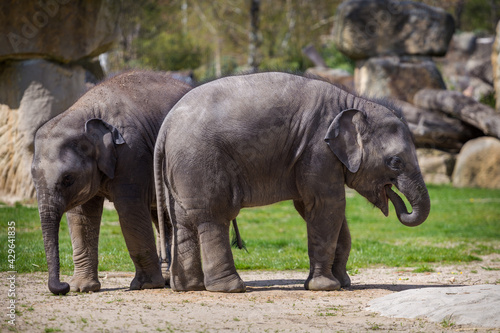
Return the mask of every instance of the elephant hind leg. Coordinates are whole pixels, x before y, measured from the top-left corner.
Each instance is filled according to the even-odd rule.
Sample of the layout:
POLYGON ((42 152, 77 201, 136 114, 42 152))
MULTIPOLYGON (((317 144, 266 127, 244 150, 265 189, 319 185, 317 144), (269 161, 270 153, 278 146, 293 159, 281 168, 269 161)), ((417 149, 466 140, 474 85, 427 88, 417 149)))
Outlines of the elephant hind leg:
POLYGON ((130 285, 130 289, 134 290, 141 289, 163 288, 165 285, 165 281, 162 275, 158 256, 156 250, 155 239, 152 224, 152 219, 149 204, 133 197, 119 197, 115 199, 115 206, 118 213, 122 231, 129 254, 135 266, 136 274, 130 285))
POLYGON ((200 248, 198 237, 198 232, 195 225, 193 224, 188 215, 171 197, 170 199, 170 211, 173 229, 172 232, 172 245, 170 271, 170 287, 175 291, 192 291, 205 290, 204 280, 204 276, 201 263, 200 248))
POLYGON ((205 286, 208 291, 233 293, 246 292, 246 287, 236 270, 230 246, 229 231, 229 221, 225 222, 223 221, 210 221, 201 223, 198 227, 198 231, 200 238, 203 263, 204 278, 205 286))
POLYGON ((159 224, 158 212, 156 209, 152 209, 151 211, 153 222, 155 226, 156 230, 156 244, 157 254, 160 260, 161 270, 166 285, 170 285, 170 267, 171 259, 170 246, 172 242, 171 237, 172 233, 172 229, 171 225, 169 221, 169 217, 167 212, 161 212, 164 214, 163 221, 165 221, 166 226, 165 227, 166 238, 165 242, 166 258, 162 256, 161 242, 161 238, 159 224))

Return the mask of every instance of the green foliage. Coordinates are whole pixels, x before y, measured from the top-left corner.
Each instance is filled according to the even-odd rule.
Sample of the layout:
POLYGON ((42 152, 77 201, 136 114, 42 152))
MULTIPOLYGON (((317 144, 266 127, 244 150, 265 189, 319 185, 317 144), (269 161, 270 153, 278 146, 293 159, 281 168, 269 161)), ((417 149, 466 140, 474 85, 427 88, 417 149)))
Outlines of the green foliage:
MULTIPOLYGON (((349 270, 354 271, 359 268, 380 265, 400 267, 415 267, 422 272, 431 271, 433 263, 447 264, 480 260, 478 256, 500 252, 500 190, 472 189, 460 189, 447 186, 428 186, 432 204, 431 213, 427 221, 418 227, 410 228, 401 225, 392 208, 388 219, 355 191, 348 190, 347 207, 346 213, 352 237, 352 249, 348 265, 349 270)), ((239 229, 248 251, 233 250, 236 265, 238 269, 308 269, 306 224, 295 210, 291 202, 282 202, 269 206, 243 209, 238 217, 239 229)), ((8 221, 16 221, 16 271, 22 272, 47 271, 43 243, 37 209, 17 205, 12 207, 0 205, 0 220, 5 231, 8 221)), ((115 211, 105 210, 101 230, 99 248, 99 271, 133 271, 134 267, 127 251, 115 211)), ((61 222, 60 237, 61 268, 63 274, 71 274, 73 269, 71 244, 66 219, 61 222)), ((7 258, 7 232, 0 232, 0 250, 3 258, 7 258)), ((8 262, 4 259, 0 264, 0 271, 9 271, 8 262)))
POLYGON ((482 103, 494 109, 496 108, 496 102, 495 93, 492 93, 484 96, 480 99, 480 103, 482 103))
POLYGON ((461 16, 461 30, 467 31, 495 33, 496 25, 500 17, 500 5, 497 0, 467 0, 465 4, 463 12, 461 16))
POLYGON ((191 38, 178 33, 170 34, 162 32, 149 39, 140 39, 136 40, 137 46, 138 61, 142 66, 153 69, 160 70, 173 70, 173 71, 199 67, 202 63, 202 57, 203 53, 201 48, 194 43, 191 38))
POLYGON ((354 74, 355 62, 340 52, 336 47, 334 43, 321 47, 320 53, 325 61, 329 68, 334 68, 343 69, 347 71, 352 74, 354 74))

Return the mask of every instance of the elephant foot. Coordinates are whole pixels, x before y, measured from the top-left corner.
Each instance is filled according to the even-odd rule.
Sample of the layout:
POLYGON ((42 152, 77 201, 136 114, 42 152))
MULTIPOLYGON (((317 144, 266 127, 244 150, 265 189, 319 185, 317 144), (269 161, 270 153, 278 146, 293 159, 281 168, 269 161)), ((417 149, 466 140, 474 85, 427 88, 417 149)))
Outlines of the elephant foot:
POLYGON ((332 291, 339 290, 341 287, 341 283, 335 278, 332 279, 324 276, 317 276, 319 277, 309 278, 307 279, 304 286, 306 290, 323 291, 332 291))
POLYGON ((165 282, 165 286, 170 286, 170 272, 166 271, 168 272, 163 272, 163 274, 162 275, 165 282))
POLYGON ((241 293, 246 291, 246 286, 238 274, 233 274, 223 278, 211 281, 206 280, 205 282, 206 290, 213 292, 236 293, 241 293))
POLYGON ((351 280, 348 274, 346 273, 344 273, 341 277, 335 276, 336 279, 340 282, 341 288, 347 288, 351 287, 351 280))
POLYGON ((333 272, 334 278, 335 278, 340 282, 341 288, 349 288, 351 285, 351 280, 349 276, 346 271, 341 271, 343 272, 333 272))
POLYGON ((95 292, 100 290, 101 286, 100 282, 96 279, 86 278, 85 277, 73 276, 70 281, 69 283, 70 287, 70 291, 77 292, 95 292))
POLYGON ((165 280, 162 275, 161 273, 155 274, 151 276, 146 276, 148 275, 136 273, 135 277, 132 281, 130 285, 130 289, 132 290, 151 289, 160 288, 164 288, 165 286, 165 280))
POLYGON ((162 275, 165 281, 165 285, 168 286, 170 285, 170 272, 169 268, 170 268, 168 264, 162 261, 161 266, 162 275))
POLYGON ((206 290, 205 285, 202 280, 196 279, 190 279, 187 281, 180 281, 179 277, 171 276, 170 282, 170 286, 172 290, 177 292, 192 291, 202 291, 206 290))

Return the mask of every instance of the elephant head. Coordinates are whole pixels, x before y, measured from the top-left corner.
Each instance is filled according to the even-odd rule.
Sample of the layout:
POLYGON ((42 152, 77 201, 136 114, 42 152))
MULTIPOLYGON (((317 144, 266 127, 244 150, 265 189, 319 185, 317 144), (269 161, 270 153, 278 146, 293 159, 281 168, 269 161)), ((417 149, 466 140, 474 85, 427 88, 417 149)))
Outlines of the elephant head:
POLYGON ((32 175, 35 185, 49 275, 48 287, 53 294, 66 294, 70 288, 68 283, 61 283, 59 275, 60 266, 59 259, 59 228, 62 215, 67 211, 86 202, 97 194, 103 177, 114 178, 116 159, 116 146, 125 142, 118 130, 100 119, 91 119, 84 123, 79 123, 73 119, 69 121, 63 114, 42 126, 37 132, 35 139, 35 149, 32 167, 32 175))
POLYGON ((387 200, 391 200, 401 223, 407 226, 417 226, 425 221, 430 211, 430 199, 418 163, 412 136, 407 125, 399 113, 377 104, 369 102, 361 110, 353 109, 344 110, 334 119, 329 128, 325 140, 330 148, 347 169, 346 176, 346 182, 348 186, 355 189, 383 212, 387 216, 389 212, 387 200), (392 186, 396 187, 408 200, 412 208, 412 213, 408 212, 402 199, 392 190, 392 186))

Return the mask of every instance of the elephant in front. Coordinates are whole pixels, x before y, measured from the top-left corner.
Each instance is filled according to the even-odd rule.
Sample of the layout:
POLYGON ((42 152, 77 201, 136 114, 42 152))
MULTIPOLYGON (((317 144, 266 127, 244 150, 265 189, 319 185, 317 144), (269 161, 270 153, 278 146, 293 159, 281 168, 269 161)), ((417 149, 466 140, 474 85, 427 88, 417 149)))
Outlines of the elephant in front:
POLYGON ((165 280, 162 274, 151 221, 156 219, 156 205, 153 166, 154 145, 163 120, 171 108, 192 87, 187 84, 173 78, 166 73, 143 71, 132 71, 114 77, 92 88, 67 110, 44 124, 36 133, 34 155, 32 165, 32 175, 36 190, 49 275, 48 288, 53 294, 67 294, 70 290, 85 292, 99 290, 98 269, 98 242, 104 198, 113 202, 119 216, 120 225, 131 258, 135 265, 136 273, 130 285, 130 289, 156 288, 165 286, 165 280), (66 211, 73 249, 74 273, 69 283, 60 282, 60 269, 58 236, 61 217, 66 211))
POLYGON ((430 199, 419 167, 411 133, 399 110, 352 94, 326 82, 284 73, 260 73, 219 79, 195 88, 185 95, 172 109, 161 127, 155 149, 154 162, 158 209, 168 210, 173 227, 172 256, 169 285, 175 291, 202 290, 221 292, 243 292, 247 288, 236 271, 229 243, 229 222, 236 217, 242 208, 265 205, 285 200, 293 200, 295 207, 306 222, 310 271, 304 286, 310 290, 336 290, 351 283, 345 268, 350 250, 350 235, 345 216, 345 185, 355 189, 388 216, 388 199, 393 202, 399 221, 406 226, 417 226, 426 220, 430 211, 430 199), (393 185, 407 198, 412 207, 412 213, 408 212, 402 199, 392 190, 393 185))

